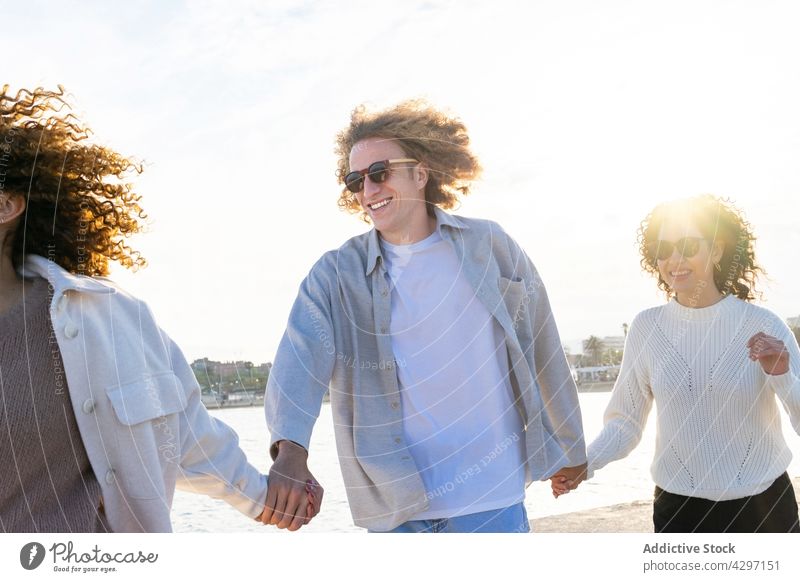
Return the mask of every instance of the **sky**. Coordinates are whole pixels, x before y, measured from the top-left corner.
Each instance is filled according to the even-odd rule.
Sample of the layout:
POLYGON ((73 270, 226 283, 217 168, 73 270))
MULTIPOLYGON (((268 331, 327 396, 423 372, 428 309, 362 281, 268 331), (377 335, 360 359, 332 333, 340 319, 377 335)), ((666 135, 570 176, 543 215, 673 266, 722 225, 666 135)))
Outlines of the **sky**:
POLYGON ((320 255, 370 227, 338 209, 333 139, 359 103, 381 108, 411 97, 423 97, 463 119, 486 172, 455 213, 495 220, 521 244, 542 274, 563 340, 574 348, 588 335, 618 335, 638 311, 665 301, 652 280, 640 271, 635 243, 638 224, 659 201, 707 192, 728 197, 744 210, 758 237, 756 250, 769 275, 763 303, 784 318, 800 315, 800 279, 795 259, 800 243, 796 197, 800 189, 800 34, 800 5, 794 2, 684 1, 495 1, 312 2, 228 0, 224 2, 0 2, 4 46, 0 82, 20 87, 65 85, 77 112, 94 129, 94 139, 146 164, 135 185, 150 219, 146 232, 130 242, 146 256, 150 266, 133 274, 117 268, 112 277, 149 303, 160 323, 192 359, 272 361, 301 281, 320 255))

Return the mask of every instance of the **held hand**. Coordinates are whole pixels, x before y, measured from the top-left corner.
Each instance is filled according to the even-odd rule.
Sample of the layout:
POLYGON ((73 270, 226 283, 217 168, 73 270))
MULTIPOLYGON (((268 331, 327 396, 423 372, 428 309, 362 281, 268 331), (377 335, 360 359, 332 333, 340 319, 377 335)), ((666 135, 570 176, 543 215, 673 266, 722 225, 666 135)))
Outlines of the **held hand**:
POLYGON ((556 499, 560 496, 569 493, 570 490, 567 484, 568 479, 566 477, 559 475, 555 475, 550 478, 551 484, 552 494, 556 499))
POLYGON ((321 508, 322 500, 324 493, 324 488, 312 478, 306 481, 305 489, 306 491, 308 502, 305 524, 308 524, 319 512, 321 508))
POLYGON ((751 337, 746 344, 749 349, 749 356, 751 360, 759 362, 765 372, 770 375, 781 375, 785 373, 789 370, 789 353, 783 341, 767 334, 760 332, 751 337))
POLYGON ((559 470, 555 475, 551 476, 551 486, 554 497, 557 497, 577 488, 587 475, 588 464, 586 463, 573 467, 566 467, 559 470))
POLYGON ((278 455, 270 470, 265 508, 260 520, 265 524, 275 525, 279 528, 294 531, 307 524, 320 510, 324 491, 307 468, 307 450, 290 441, 281 441, 278 445, 278 455))
MULTIPOLYGON (((306 483, 305 488, 307 500, 306 513, 306 517, 303 521, 302 525, 306 525, 319 513, 322 499, 323 491, 320 485, 313 480, 309 479, 306 483)), ((267 508, 266 503, 261 515, 255 517, 255 521, 265 524, 269 523, 271 519, 267 514, 267 508)))

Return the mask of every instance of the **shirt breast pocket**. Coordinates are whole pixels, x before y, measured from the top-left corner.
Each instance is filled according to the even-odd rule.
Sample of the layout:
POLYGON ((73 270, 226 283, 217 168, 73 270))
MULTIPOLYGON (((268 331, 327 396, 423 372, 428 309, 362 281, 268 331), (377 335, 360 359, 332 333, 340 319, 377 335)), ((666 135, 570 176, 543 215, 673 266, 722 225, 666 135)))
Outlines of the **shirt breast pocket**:
POLYGON ((502 301, 515 327, 524 316, 530 298, 526 294, 526 288, 525 281, 520 278, 511 279, 502 276, 498 278, 498 287, 502 301))
POLYGON ((165 489, 165 471, 171 466, 174 471, 179 458, 179 424, 177 415, 185 409, 188 401, 183 385, 178 377, 170 371, 145 376, 133 381, 110 388, 107 393, 115 416, 114 420, 113 441, 105 444, 115 454, 110 460, 117 483, 130 497, 148 499, 172 496, 165 489))

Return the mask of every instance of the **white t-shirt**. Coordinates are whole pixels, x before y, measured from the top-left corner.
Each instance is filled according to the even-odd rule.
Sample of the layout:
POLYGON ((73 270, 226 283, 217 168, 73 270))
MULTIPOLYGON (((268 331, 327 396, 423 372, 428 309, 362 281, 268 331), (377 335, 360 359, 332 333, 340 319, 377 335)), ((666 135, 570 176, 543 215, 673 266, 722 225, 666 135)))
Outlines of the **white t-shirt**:
POLYGON ((502 328, 476 296, 462 272, 454 248, 436 231, 427 238, 411 245, 393 245, 381 240, 391 290, 391 340, 401 392, 406 443, 422 477, 430 503, 429 508, 412 519, 448 518, 506 507, 524 500, 524 439, 521 417, 515 406, 509 379, 509 362, 502 328))

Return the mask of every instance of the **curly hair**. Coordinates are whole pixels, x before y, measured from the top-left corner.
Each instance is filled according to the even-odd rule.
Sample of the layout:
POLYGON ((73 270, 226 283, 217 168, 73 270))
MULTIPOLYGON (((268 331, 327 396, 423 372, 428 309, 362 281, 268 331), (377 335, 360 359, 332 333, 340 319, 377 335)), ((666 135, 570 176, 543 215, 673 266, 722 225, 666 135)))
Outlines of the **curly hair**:
POLYGON ((402 102, 386 110, 371 112, 362 104, 352 112, 349 126, 337 134, 335 153, 338 157, 336 174, 342 189, 338 202, 339 208, 351 213, 361 213, 361 219, 369 223, 369 218, 360 205, 355 195, 344 186, 344 177, 349 171, 349 156, 354 144, 368 138, 396 139, 406 156, 420 161, 430 171, 425 193, 429 214, 433 213, 430 205, 435 204, 444 209, 451 209, 457 204, 459 197, 469 194, 472 182, 478 178, 482 170, 477 158, 470 150, 470 140, 465 126, 459 119, 449 116, 419 98, 402 102))
POLYGON ((130 173, 141 174, 142 167, 131 159, 88 140, 91 130, 72 113, 62 85, 54 92, 40 87, 33 90, 20 89, 15 95, 9 92, 9 85, 3 85, 0 94, 0 194, 26 197, 26 210, 9 236, 12 262, 16 270, 22 262, 25 254, 37 254, 49 258, 68 271, 89 276, 108 275, 110 260, 134 270, 145 265, 145 259, 126 244, 124 238, 141 231, 146 217, 128 179, 130 173))
POLYGON ((658 240, 660 228, 667 218, 677 216, 696 226, 707 240, 723 242, 723 252, 718 268, 714 269, 714 282, 717 289, 725 295, 731 294, 745 301, 752 301, 762 295, 755 287, 758 278, 767 274, 756 260, 754 249, 755 238, 751 226, 739 209, 728 199, 707 194, 660 204, 639 224, 637 241, 641 257, 640 262, 642 269, 658 279, 658 286, 670 297, 674 294, 665 280, 661 277, 653 251, 653 243, 658 240))

